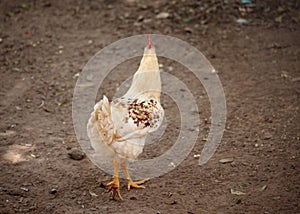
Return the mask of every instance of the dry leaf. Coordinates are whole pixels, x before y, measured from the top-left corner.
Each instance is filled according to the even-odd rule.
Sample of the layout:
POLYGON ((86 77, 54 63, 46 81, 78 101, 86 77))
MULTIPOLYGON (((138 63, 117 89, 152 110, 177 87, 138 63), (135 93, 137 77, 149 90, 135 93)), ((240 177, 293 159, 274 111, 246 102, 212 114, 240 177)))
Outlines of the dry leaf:
POLYGON ((93 197, 97 197, 98 195, 93 192, 89 190, 89 194, 93 197))
POLYGON ((226 164, 224 163, 229 163, 233 162, 233 158, 223 158, 225 159, 221 159, 220 158, 219 163, 226 164))
POLYGON ((263 191, 266 189, 267 189, 267 185, 263 185, 265 186, 262 186, 260 190, 263 191))
POLYGON ((235 191, 237 190, 230 189, 231 194, 236 195, 245 195, 246 193, 239 191, 235 191))
POLYGON ((46 108, 48 107, 43 107, 43 109, 45 112, 52 113, 53 111, 53 110, 46 108))

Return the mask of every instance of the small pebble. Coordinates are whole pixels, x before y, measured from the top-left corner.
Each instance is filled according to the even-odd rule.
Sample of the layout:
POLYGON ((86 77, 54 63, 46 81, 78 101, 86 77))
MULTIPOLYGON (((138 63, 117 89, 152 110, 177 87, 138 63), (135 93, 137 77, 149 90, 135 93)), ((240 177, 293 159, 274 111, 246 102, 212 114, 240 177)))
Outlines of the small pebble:
POLYGON ((173 71, 174 70, 172 66, 169 66, 168 69, 169 71, 173 71))
POLYGON ((271 139, 272 138, 272 134, 270 133, 265 133, 264 138, 266 140, 271 139))
POLYGON ((144 20, 144 17, 141 15, 139 15, 137 19, 138 22, 140 22, 144 20))
POLYGON ((170 15, 170 14, 166 12, 162 12, 156 15, 157 20, 158 19, 165 19, 169 17, 170 15))
POLYGON ((240 18, 236 20, 236 23, 240 24, 244 24, 248 23, 248 20, 247 20, 243 18, 240 18))
POLYGON ((137 200, 137 197, 133 196, 129 198, 131 199, 129 200, 137 200))
POLYGON ((169 163, 171 164, 167 165, 175 168, 177 166, 172 162, 169 163))
POLYGON ((19 106, 17 106, 15 107, 17 111, 21 111, 23 109, 19 106))
POLYGON ((166 204, 173 205, 177 204, 177 201, 175 200, 170 201, 166 202, 166 204))
POLYGON ((76 148, 72 148, 68 153, 68 154, 71 159, 77 160, 81 160, 85 157, 85 153, 83 153, 80 149, 76 148))
POLYGON ((186 33, 192 33, 192 29, 188 27, 185 27, 184 29, 186 33))
POLYGON ((58 191, 54 188, 50 190, 50 194, 56 194, 57 192, 58 191))

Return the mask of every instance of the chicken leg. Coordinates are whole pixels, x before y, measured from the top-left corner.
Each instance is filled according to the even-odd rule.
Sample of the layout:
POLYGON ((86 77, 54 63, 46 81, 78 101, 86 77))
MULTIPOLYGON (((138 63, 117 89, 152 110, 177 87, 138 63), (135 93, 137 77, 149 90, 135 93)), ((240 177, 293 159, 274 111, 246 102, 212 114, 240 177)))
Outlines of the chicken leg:
POLYGON ((144 184, 145 182, 149 181, 148 177, 147 179, 144 179, 140 181, 135 182, 133 181, 132 180, 130 176, 128 171, 126 162, 122 162, 124 163, 121 163, 121 168, 122 166, 123 171, 128 183, 128 189, 129 191, 131 187, 140 189, 145 188, 144 186, 140 186, 140 184, 144 184))
POLYGON ((112 199, 115 199, 116 197, 116 196, 120 198, 120 200, 123 200, 121 195, 120 192, 119 186, 120 186, 119 184, 118 169, 119 171, 118 167, 118 163, 116 159, 114 159, 114 179, 113 181, 108 183, 106 186, 110 187, 109 188, 106 192, 106 193, 111 192, 112 194, 112 199))

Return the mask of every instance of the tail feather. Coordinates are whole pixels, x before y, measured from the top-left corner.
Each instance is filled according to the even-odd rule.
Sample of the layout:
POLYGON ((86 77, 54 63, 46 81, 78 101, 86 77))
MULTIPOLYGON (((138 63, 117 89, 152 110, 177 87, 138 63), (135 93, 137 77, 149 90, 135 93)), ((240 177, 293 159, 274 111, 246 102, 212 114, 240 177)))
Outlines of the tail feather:
POLYGON ((87 128, 89 138, 90 138, 92 146, 96 151, 99 146, 101 146, 98 144, 102 144, 109 145, 112 143, 114 136, 114 126, 111 115, 111 107, 109 102, 106 96, 104 96, 103 99, 96 104, 89 120, 87 128))

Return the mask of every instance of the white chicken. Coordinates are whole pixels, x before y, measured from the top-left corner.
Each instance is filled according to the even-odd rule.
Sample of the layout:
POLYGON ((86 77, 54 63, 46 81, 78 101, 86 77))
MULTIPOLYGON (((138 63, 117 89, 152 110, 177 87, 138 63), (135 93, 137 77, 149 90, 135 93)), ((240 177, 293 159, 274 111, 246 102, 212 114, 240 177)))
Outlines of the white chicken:
POLYGON ((155 50, 152 44, 150 37, 148 35, 148 45, 145 47, 143 57, 139 67, 133 78, 132 84, 126 94, 110 103, 106 96, 96 104, 87 125, 87 129, 91 144, 95 151, 101 152, 103 144, 111 149, 114 154, 114 180, 106 185, 110 188, 106 191, 112 193, 112 199, 118 197, 122 200, 119 186, 119 165, 122 168, 128 183, 128 191, 131 187, 136 188, 146 188, 141 185, 150 179, 146 179, 136 182, 132 181, 127 169, 127 161, 136 159, 142 153, 146 138, 148 134, 157 130, 162 123, 164 115, 164 111, 160 103, 161 86, 161 82, 158 62, 155 50))

